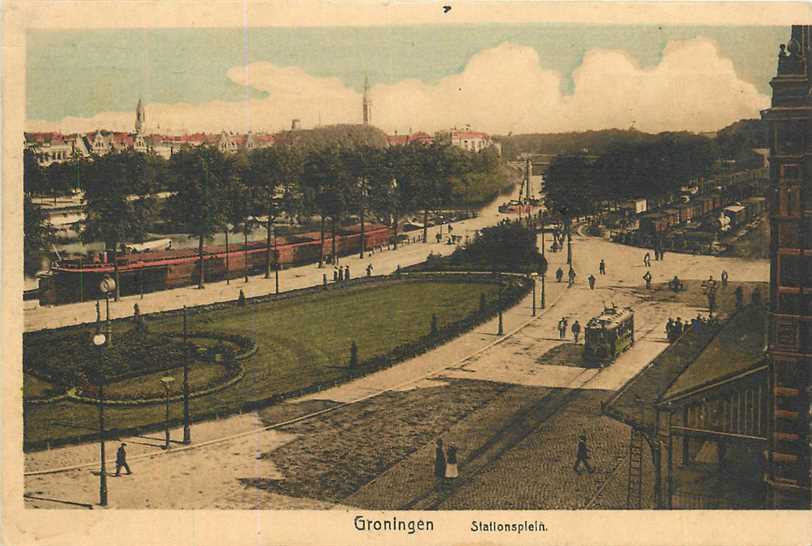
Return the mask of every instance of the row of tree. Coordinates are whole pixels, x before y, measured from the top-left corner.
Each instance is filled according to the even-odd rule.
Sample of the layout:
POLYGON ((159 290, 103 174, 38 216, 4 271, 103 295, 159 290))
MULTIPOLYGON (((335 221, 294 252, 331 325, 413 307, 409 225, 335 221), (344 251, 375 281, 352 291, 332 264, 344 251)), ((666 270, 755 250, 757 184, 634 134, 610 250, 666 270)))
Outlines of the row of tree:
POLYGON ((580 153, 559 155, 553 160, 545 174, 545 185, 548 205, 565 217, 581 216, 591 214, 605 204, 631 198, 645 197, 654 199, 667 198, 676 194, 681 186, 688 184, 693 179, 710 174, 719 157, 718 149, 713 140, 702 136, 686 133, 662 133, 651 141, 636 143, 625 142, 613 146, 594 160, 580 153))
MULTIPOLYGON (((392 225, 396 231, 399 219, 419 211, 426 225, 430 212, 454 205, 474 205, 485 194, 495 195, 505 182, 506 172, 494 152, 471 153, 446 144, 414 144, 385 148, 364 145, 345 147, 333 145, 310 149, 284 144, 237 154, 224 154, 214 147, 187 148, 175 153, 169 161, 132 151, 118 152, 68 165, 84 195, 87 215, 81 236, 84 241, 104 241, 107 249, 119 249, 125 241, 141 242, 159 213, 176 227, 196 238, 202 261, 204 241, 218 231, 248 234, 261 223, 267 234, 266 274, 270 274, 273 253, 274 223, 279 218, 302 222, 317 215, 323 239, 328 222, 332 231, 334 247, 337 227, 351 219, 360 218, 363 231, 367 217, 392 225), (155 194, 165 190, 172 195, 161 204, 155 194)), ((43 244, 43 228, 47 228, 32 209, 25 237, 32 251, 43 244)), ((26 160, 26 193, 35 193, 33 179, 43 173, 26 160)))

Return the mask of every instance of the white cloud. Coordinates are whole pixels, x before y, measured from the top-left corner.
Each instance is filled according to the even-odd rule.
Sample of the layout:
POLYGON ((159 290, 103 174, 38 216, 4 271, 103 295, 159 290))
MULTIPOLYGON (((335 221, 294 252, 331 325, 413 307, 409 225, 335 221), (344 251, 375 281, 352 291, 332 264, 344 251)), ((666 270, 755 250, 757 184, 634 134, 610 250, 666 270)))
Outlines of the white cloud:
MULTIPOLYGON (((597 49, 589 51, 573 74, 574 92, 566 96, 560 92, 561 74, 545 68, 534 48, 508 43, 480 51, 471 58, 461 73, 450 75, 432 85, 415 79, 376 85, 371 89, 373 124, 389 132, 410 129, 432 131, 466 124, 492 133, 549 132, 635 126, 642 131, 685 130, 698 131, 715 130, 741 118, 755 116, 770 103, 768 97, 759 93, 755 86, 739 78, 730 59, 722 57, 714 41, 700 38, 694 40, 669 42, 659 63, 651 68, 643 68, 623 51, 597 49)), ((214 101, 198 104, 175 103, 171 104, 151 103, 147 105, 148 125, 159 124, 162 131, 277 130, 288 127, 292 118, 299 118, 306 128, 316 124, 357 123, 361 120, 361 95, 335 78, 315 77, 298 68, 277 67, 267 61, 229 69, 227 76, 235 83, 267 93, 264 98, 232 102, 214 101)), ((28 130, 88 131, 100 127, 118 130, 132 130, 134 112, 103 112, 89 118, 68 117, 57 123, 28 121, 28 130)))

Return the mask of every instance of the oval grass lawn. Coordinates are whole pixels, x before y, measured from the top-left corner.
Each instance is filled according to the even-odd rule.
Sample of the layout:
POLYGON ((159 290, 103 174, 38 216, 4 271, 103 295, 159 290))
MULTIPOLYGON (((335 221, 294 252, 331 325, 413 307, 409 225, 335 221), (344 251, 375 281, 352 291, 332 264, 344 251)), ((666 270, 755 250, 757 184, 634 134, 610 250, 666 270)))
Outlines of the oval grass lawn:
MULTIPOLYGON (((189 330, 236 334, 253 337, 259 346, 256 354, 242 361, 246 376, 236 384, 218 392, 192 399, 190 403, 192 415, 216 412, 223 415, 237 411, 242 403, 261 400, 321 382, 346 378, 351 344, 354 340, 358 347, 358 362, 388 353, 399 346, 430 335, 432 314, 436 315, 438 329, 478 312, 480 295, 484 294, 489 303, 497 296, 499 286, 495 283, 475 283, 422 281, 389 283, 368 287, 362 286, 324 292, 278 301, 273 301, 189 314, 189 330)), ((97 409, 91 405, 66 400, 50 404, 25 407, 25 443, 65 439, 94 433, 97 426, 97 409)), ((122 429, 164 422, 163 405, 121 407, 107 406, 107 426, 111 429, 122 429)), ((154 333, 178 333, 182 325, 180 316, 152 318, 147 316, 149 332, 154 333)), ((116 321, 114 325, 114 337, 126 335, 135 326, 129 321, 116 321)), ((182 418, 182 402, 172 402, 170 410, 172 419, 182 418)), ((87 332, 76 328, 77 343, 87 338, 87 332)), ((112 384, 110 389, 120 391, 128 386, 112 384)), ((24 343, 36 343, 36 336, 30 336, 24 343)), ((156 380, 151 374, 141 379, 156 380)))

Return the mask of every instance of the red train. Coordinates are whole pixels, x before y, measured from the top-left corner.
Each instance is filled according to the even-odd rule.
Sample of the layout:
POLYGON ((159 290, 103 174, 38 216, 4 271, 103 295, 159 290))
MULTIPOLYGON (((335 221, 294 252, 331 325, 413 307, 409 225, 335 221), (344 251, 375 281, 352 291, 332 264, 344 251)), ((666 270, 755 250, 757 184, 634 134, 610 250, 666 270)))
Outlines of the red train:
MULTIPOLYGON (((200 274, 200 261, 196 247, 125 254, 116 258, 121 295, 128 295, 190 285, 198 282, 200 274)), ((44 305, 69 303, 103 297, 99 292, 99 283, 105 275, 115 275, 116 269, 113 264, 100 257, 95 260, 80 258, 65 259, 51 267, 52 275, 40 280, 40 303, 44 305)), ((246 245, 240 242, 230 245, 227 253, 224 245, 204 246, 204 280, 213 281, 243 276, 246 272, 253 273, 264 271, 268 257, 266 242, 253 240, 246 245)), ((282 267, 317 262, 320 254, 320 232, 310 232, 278 238, 270 253, 271 267, 282 267)), ((360 225, 341 228, 336 236, 336 254, 340 256, 358 252, 361 245, 360 225)), ((365 248, 370 248, 387 244, 392 236, 392 228, 382 225, 369 223, 365 229, 365 248)), ((331 256, 333 243, 330 233, 325 233, 323 256, 331 256)))

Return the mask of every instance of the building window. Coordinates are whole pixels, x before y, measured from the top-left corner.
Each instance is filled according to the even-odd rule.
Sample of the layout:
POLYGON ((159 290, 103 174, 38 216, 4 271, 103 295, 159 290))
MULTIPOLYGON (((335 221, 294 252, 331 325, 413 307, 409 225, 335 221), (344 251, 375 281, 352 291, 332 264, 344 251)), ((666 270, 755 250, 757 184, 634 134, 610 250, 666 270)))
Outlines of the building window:
POLYGON ((780 284, 783 286, 797 287, 800 283, 801 275, 801 265, 800 256, 788 255, 781 255, 779 258, 780 284))
POLYGON ((784 293, 779 295, 779 307, 778 312, 781 314, 797 315, 800 311, 800 306, 801 296, 798 294, 790 294, 784 293))
POLYGON ((788 164, 784 165, 781 165, 781 175, 783 179, 790 180, 797 180, 801 178, 801 172, 800 165, 796 164, 788 164))

